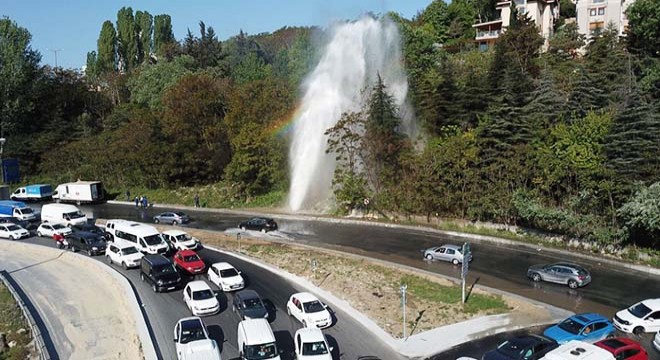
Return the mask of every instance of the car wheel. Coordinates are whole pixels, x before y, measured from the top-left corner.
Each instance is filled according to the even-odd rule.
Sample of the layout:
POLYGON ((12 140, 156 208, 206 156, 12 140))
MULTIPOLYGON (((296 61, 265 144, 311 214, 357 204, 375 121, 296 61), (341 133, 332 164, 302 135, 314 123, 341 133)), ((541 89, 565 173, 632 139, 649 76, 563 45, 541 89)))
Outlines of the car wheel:
POLYGON ((10 240, 14 240, 13 241, 17 239, 12 235, 10 235, 10 240))
POLYGON ((145 282, 143 281, 145 281, 144 275, 142 272, 140 275, 141 281, 145 282))
POLYGON ((426 260, 431 261, 433 260, 433 258, 432 254, 428 254, 425 256, 426 260))
POLYGON ((266 233, 266 229, 264 228, 262 228, 261 231, 262 233, 266 233))
POLYGON ((38 237, 43 237, 42 233, 38 231, 37 234, 38 237))
POLYGON ((155 218, 154 221, 154 223, 158 224, 160 221, 158 218, 155 218))
POLYGON ((290 309, 287 305, 287 312, 288 316, 292 316, 292 314, 290 309))
POLYGON ((174 221, 173 219, 172 224, 174 226, 178 225, 178 223, 175 219, 174 221))
POLYGON ((457 265, 459 264, 459 260, 457 259, 453 259, 452 262, 453 265, 457 265))
POLYGON ((633 334, 637 335, 638 336, 642 336, 645 331, 646 330, 642 327, 640 326, 633 328, 633 334))
POLYGON ((246 227, 245 226, 241 226, 241 230, 244 231, 246 231, 246 227))
POLYGON ((91 257, 93 256, 93 254, 91 250, 87 250, 87 255, 91 257))
POLYGON ((108 255, 106 255, 106 257, 108 264, 112 265, 113 262, 112 261, 111 257, 108 255))
POLYGON ((541 277, 540 274, 536 273, 533 273, 531 277, 534 282, 539 282, 541 281, 541 277))
POLYGON ((124 262, 122 262, 122 266, 124 270, 127 270, 128 268, 127 264, 124 262))
POLYGON ((578 283, 574 280, 569 280, 568 283, 569 288, 574 289, 578 288, 578 283))
POLYGON ((154 285, 153 283, 152 288, 155 293, 159 292, 158 291, 158 289, 155 283, 154 285))
POLYGON ((232 305, 232 311, 236 313, 237 313, 237 310, 235 305, 232 305))
POLYGON ((71 246, 71 250, 73 253, 77 252, 77 249, 73 246, 71 246))

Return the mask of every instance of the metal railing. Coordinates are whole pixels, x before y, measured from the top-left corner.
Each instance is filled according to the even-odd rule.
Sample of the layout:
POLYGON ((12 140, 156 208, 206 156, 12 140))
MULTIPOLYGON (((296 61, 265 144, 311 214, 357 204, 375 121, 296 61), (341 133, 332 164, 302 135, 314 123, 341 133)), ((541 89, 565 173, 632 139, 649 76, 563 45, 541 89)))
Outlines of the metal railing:
POLYGON ((500 30, 493 30, 489 31, 477 31, 477 35, 476 37, 477 39, 489 37, 490 38, 500 37, 499 36, 501 32, 500 30))
POLYGON ((34 346, 36 349, 41 360, 53 360, 57 359, 57 356, 52 357, 50 351, 46 345, 42 334, 42 330, 35 320, 34 316, 21 297, 10 279, 10 275, 3 269, 0 273, 0 279, 9 290, 22 312, 27 323, 33 338, 34 346))

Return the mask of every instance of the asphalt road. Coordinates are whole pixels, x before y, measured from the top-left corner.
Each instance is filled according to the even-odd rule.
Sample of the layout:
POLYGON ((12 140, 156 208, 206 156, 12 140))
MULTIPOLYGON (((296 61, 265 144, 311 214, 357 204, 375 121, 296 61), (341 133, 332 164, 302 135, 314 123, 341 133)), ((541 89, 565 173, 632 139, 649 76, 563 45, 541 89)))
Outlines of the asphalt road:
MULTIPOLYGON (((297 321, 287 315, 286 302, 291 294, 300 291, 295 285, 259 267, 230 256, 204 249, 198 252, 207 264, 223 261, 229 262, 242 271, 247 278, 247 288, 257 291, 261 296, 269 310, 269 321, 276 337, 278 345, 283 352, 282 360, 294 359, 293 350, 293 337, 296 330, 302 327, 297 321)), ((134 285, 143 303, 160 350, 163 359, 177 359, 173 339, 173 327, 180 318, 192 315, 183 302, 182 289, 165 293, 154 293, 146 283, 141 282, 138 269, 124 270, 117 266, 111 266, 128 278, 134 285)), ((337 320, 333 326, 325 330, 329 345, 333 347, 333 359, 356 359, 362 356, 376 356, 382 359, 399 359, 397 355, 392 355, 386 346, 339 309, 332 309, 337 320)), ((237 328, 240 317, 232 312, 232 295, 218 290, 218 299, 221 305, 221 313, 203 318, 212 338, 220 344, 222 359, 233 359, 238 357, 237 342, 237 328)), ((55 246, 51 239, 34 237, 23 241, 49 246, 55 246)), ((94 256, 98 261, 106 261, 103 256, 94 256)), ((199 280, 207 277, 198 276, 199 280)))

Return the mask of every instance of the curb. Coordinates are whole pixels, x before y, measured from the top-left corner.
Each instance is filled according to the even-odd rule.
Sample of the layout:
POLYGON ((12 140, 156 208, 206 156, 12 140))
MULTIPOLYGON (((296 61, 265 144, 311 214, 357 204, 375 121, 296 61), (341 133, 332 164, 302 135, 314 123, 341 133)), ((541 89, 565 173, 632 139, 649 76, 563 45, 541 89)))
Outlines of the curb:
MULTIPOLYGON (((153 204, 154 208, 200 211, 212 213, 225 213, 241 215, 252 216, 256 213, 271 217, 294 220, 319 221, 320 222, 369 226, 404 229, 447 235, 469 240, 481 241, 504 245, 521 246, 538 251, 540 249, 545 252, 557 254, 574 256, 596 262, 624 268, 644 273, 651 275, 660 276, 660 268, 655 268, 649 265, 642 265, 632 264, 602 257, 566 250, 547 247, 543 245, 529 243, 490 236, 435 229, 421 225, 406 225, 387 223, 374 222, 362 220, 326 217, 311 215, 296 215, 277 213, 267 213, 256 211, 249 211, 228 209, 208 208, 196 208, 182 205, 164 204, 153 204)), ((134 206, 134 204, 126 201, 109 200, 107 203, 117 205, 130 205, 134 206)))

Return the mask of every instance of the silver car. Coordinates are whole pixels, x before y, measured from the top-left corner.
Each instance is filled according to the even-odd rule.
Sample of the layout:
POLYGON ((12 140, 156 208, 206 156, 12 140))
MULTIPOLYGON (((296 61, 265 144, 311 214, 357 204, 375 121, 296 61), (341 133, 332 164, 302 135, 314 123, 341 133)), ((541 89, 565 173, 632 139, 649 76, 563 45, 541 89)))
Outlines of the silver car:
POLYGON ((527 276, 535 282, 544 281, 567 285, 572 289, 585 286, 591 282, 591 277, 589 272, 584 268, 576 264, 564 263, 554 263, 556 264, 542 265, 535 265, 528 268, 527 276))
MULTIPOLYGON (((435 260, 445 261, 453 263, 455 266, 463 262, 464 257, 462 253, 462 247, 457 245, 445 244, 445 245, 434 247, 424 250, 423 256, 425 259, 430 261, 435 260)), ((472 256, 470 252, 468 261, 472 261, 472 256)))
POLYGON ((173 225, 182 224, 186 223, 190 221, 190 219, 188 215, 182 212, 165 212, 158 215, 154 216, 154 223, 168 223, 173 225))

